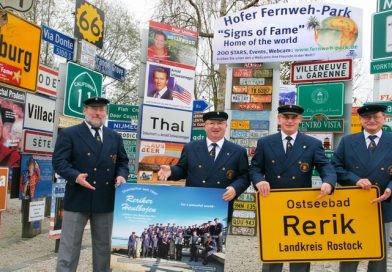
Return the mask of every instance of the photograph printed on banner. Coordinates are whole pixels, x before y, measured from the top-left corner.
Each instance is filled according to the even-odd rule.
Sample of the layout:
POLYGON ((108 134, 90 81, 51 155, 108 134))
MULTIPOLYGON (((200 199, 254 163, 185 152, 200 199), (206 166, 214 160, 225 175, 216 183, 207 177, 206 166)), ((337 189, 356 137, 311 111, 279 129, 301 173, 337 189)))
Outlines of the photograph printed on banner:
POLYGON ((176 66, 185 67, 194 70, 196 63, 196 53, 197 33, 189 30, 173 26, 152 21, 150 21, 149 28, 147 57, 149 61, 161 63, 176 66))
POLYGON ((172 67, 161 64, 158 65, 153 63, 147 62, 147 67, 144 98, 144 103, 147 104, 160 106, 180 109, 191 110, 193 109, 193 105, 194 77, 194 71, 177 67, 172 67))
POLYGON ((23 154, 21 158, 21 170, 19 192, 19 199, 31 199, 47 197, 51 196, 52 188, 52 179, 53 173, 52 162, 52 158, 47 156, 32 155, 28 154, 23 154))
POLYGON ((216 253, 224 254, 226 246, 228 203, 221 198, 224 189, 208 188, 199 188, 137 184, 127 184, 122 185, 116 190, 112 238, 111 268, 129 271, 144 271, 150 268, 165 267, 165 271, 223 271, 224 265, 213 257, 216 253))
POLYGON ((138 176, 137 183, 152 184, 168 184, 172 185, 185 186, 185 180, 175 181, 166 181, 158 180, 158 176, 157 173, 159 170, 160 165, 173 165, 177 164, 180 158, 181 154, 184 144, 176 143, 165 142, 145 141, 142 140, 140 143, 138 176))

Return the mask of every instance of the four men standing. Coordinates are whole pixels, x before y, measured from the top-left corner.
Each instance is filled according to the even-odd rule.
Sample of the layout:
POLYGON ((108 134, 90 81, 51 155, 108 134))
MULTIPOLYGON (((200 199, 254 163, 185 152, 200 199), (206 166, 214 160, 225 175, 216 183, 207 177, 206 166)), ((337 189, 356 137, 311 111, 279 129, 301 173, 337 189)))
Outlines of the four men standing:
MULTIPOLYGON (((186 186, 220 188, 227 189, 221 198, 227 201, 231 201, 247 189, 251 180, 261 197, 268 197, 271 189, 286 188, 305 188, 312 187, 312 169, 316 168, 322 180, 318 199, 333 193, 337 180, 342 186, 355 185, 367 190, 373 185, 379 185, 382 195, 371 202, 375 203, 390 199, 392 188, 392 135, 381 130, 385 120, 385 107, 380 105, 362 106, 358 111, 364 131, 360 133, 343 137, 335 153, 331 164, 326 157, 321 141, 306 135, 298 131, 304 109, 295 105, 286 105, 278 107, 278 119, 281 131, 258 140, 256 151, 249 168, 247 154, 245 149, 225 139, 228 115, 224 112, 209 112, 202 115, 205 123, 206 140, 190 142, 184 146, 179 163, 173 166, 161 165, 158 175, 160 179, 186 179, 186 186)), ((57 271, 75 271, 77 266, 84 226, 89 218, 91 223, 93 246, 93 259, 94 271, 108 271, 110 260, 110 240, 112 226, 115 188, 125 181, 128 175, 128 159, 123 146, 121 138, 118 134, 103 126, 106 117, 108 100, 97 96, 84 101, 85 120, 82 124, 62 130, 58 138, 53 157, 54 170, 68 181, 65 196, 65 210, 57 271)), ((382 202, 383 217, 385 224, 385 236, 390 233, 390 223, 392 219, 392 207, 389 202, 382 202)), ((310 263, 290 263, 290 272, 310 272, 310 263)), ((386 259, 369 263, 369 271, 386 271, 386 259)), ((341 262, 340 272, 356 272, 358 262, 341 262)), ((263 272, 282 271, 283 263, 263 265, 263 272)), ((221 250, 221 236, 217 236, 217 250, 221 250)), ((220 222, 216 218, 216 224, 220 226, 220 222)))

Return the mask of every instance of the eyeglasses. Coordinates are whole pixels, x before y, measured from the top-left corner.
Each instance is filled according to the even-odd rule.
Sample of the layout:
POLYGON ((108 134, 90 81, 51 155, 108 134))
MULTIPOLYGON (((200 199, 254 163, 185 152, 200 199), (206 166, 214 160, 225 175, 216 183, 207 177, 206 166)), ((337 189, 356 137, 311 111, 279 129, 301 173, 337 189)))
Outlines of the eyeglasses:
POLYGON ((371 115, 369 115, 361 116, 361 118, 367 121, 371 120, 372 119, 376 121, 384 118, 384 115, 380 114, 382 115, 373 114, 371 115))

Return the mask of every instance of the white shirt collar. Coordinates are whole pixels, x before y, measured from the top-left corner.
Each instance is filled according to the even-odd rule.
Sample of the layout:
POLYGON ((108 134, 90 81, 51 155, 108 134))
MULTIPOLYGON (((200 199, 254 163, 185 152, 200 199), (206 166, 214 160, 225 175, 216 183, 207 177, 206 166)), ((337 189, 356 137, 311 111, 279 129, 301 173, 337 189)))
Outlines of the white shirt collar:
MULTIPOLYGON (((215 142, 218 146, 220 148, 222 148, 224 142, 224 138, 223 138, 217 142, 215 142)), ((215 143, 212 141, 207 137, 206 136, 207 146, 208 147, 213 143, 215 143)))
POLYGON ((159 99, 168 89, 169 88, 165 87, 158 92, 159 96, 159 99))
MULTIPOLYGON (((95 131, 91 125, 86 121, 84 121, 85 123, 91 131, 95 131)), ((100 129, 101 132, 103 128, 103 125, 102 125, 99 127, 100 129)))
POLYGON ((295 140, 298 134, 298 132, 297 130, 294 134, 290 135, 285 134, 283 131, 281 131, 282 141, 285 141, 287 136, 291 136, 292 137, 292 141, 295 142, 295 140))
POLYGON ((372 135, 376 135, 378 138, 376 139, 380 139, 382 135, 382 131, 384 130, 380 129, 376 134, 371 134, 364 130, 363 133, 364 131, 364 136, 366 141, 368 138, 368 136, 372 135))

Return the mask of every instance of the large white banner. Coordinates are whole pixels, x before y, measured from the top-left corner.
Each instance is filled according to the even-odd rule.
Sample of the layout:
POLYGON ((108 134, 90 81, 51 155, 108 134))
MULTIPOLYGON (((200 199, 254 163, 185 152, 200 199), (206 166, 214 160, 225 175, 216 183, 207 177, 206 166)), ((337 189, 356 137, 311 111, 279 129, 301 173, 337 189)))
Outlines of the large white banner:
POLYGON ((286 3, 274 5, 262 6, 241 11, 219 18, 215 22, 213 48, 213 63, 241 63, 264 62, 295 61, 325 59, 360 58, 362 54, 362 9, 343 5, 320 3, 286 3))

